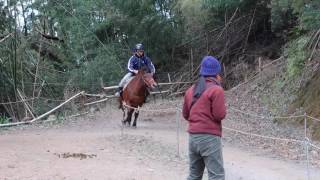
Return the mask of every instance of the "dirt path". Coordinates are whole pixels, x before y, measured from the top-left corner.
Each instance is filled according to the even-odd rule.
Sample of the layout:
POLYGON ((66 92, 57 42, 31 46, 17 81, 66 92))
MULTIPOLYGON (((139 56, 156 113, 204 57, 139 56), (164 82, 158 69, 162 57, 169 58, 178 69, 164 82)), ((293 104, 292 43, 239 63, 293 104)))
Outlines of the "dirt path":
MULTIPOLYGON (((187 152, 187 135, 184 122, 180 131, 180 158, 177 157, 176 128, 175 113, 158 113, 154 114, 142 113, 137 129, 127 128, 121 130, 120 123, 121 115, 119 111, 112 111, 108 109, 95 115, 66 121, 62 123, 20 127, 0 131, 0 180, 58 179, 91 180, 105 179, 116 180, 175 180, 186 179, 188 171, 187 152)), ((306 172, 304 166, 291 161, 287 162, 262 156, 257 153, 240 149, 229 143, 224 143, 224 156, 227 180, 279 179, 306 179, 306 172)), ((320 169, 311 169, 311 179, 320 179, 320 169)))

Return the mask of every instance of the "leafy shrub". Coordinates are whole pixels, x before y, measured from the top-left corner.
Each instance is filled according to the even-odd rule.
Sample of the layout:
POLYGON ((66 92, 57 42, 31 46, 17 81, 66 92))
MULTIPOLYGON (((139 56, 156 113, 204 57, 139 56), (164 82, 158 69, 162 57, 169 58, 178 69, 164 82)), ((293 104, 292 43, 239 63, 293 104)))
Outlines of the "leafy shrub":
POLYGON ((273 31, 279 31, 279 30, 291 28, 295 26, 305 30, 318 30, 320 27, 320 1, 315 1, 295 0, 271 0, 271 25, 273 31))
POLYGON ((305 61, 307 58, 309 53, 308 52, 305 48, 310 39, 311 38, 307 36, 303 36, 299 38, 290 42, 284 52, 285 56, 287 56, 287 70, 289 77, 294 77, 301 74, 302 71, 304 66, 305 61))
POLYGON ((9 123, 9 118, 5 116, 1 115, 0 118, 0 124, 4 124, 9 123))
POLYGON ((309 9, 304 12, 303 12, 300 20, 301 22, 301 26, 303 29, 310 30, 315 30, 320 29, 320 9, 309 9))

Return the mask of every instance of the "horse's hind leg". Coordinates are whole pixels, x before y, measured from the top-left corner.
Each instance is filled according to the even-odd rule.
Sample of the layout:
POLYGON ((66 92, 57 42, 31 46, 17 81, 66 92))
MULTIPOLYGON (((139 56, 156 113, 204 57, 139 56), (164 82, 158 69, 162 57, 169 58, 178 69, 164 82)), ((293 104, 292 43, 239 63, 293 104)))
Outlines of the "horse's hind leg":
POLYGON ((134 118, 133 125, 131 126, 136 127, 137 119, 139 115, 139 111, 135 111, 134 114, 134 118))

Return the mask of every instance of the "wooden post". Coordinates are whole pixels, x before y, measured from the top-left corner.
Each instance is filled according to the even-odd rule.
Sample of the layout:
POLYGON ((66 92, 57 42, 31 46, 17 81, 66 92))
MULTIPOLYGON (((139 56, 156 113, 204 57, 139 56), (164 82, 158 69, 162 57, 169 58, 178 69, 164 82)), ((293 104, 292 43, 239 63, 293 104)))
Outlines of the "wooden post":
POLYGON ((105 86, 103 80, 103 78, 101 77, 98 79, 100 80, 100 84, 102 88, 105 86))
POLYGON ((262 70, 262 66, 261 57, 259 57, 258 60, 259 70, 259 74, 262 70))
POLYGON ((258 66, 259 70, 258 78, 261 79, 262 75, 261 73, 262 71, 262 64, 261 57, 258 58, 258 62, 259 68, 258 66))
POLYGON ((194 70, 193 63, 193 50, 191 47, 190 52, 190 72, 191 70, 190 75, 190 80, 192 80, 193 72, 194 71, 193 68, 194 70))
POLYGON ((170 84, 171 82, 171 80, 170 73, 168 73, 168 80, 170 84))
POLYGON ((208 37, 208 33, 206 31, 206 45, 207 47, 206 48, 208 56, 210 52, 209 51, 209 44, 208 37))
POLYGON ((227 76, 225 64, 223 62, 223 68, 224 78, 225 80, 227 76))

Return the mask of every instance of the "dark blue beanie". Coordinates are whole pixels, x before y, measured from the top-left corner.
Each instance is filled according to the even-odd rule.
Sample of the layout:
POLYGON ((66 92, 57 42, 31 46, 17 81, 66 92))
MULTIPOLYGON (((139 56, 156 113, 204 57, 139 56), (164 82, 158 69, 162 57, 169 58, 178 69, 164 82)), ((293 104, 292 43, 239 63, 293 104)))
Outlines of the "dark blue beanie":
POLYGON ((205 56, 202 60, 201 64, 200 73, 201 76, 214 76, 218 75, 221 71, 221 66, 218 60, 212 56, 205 56))

